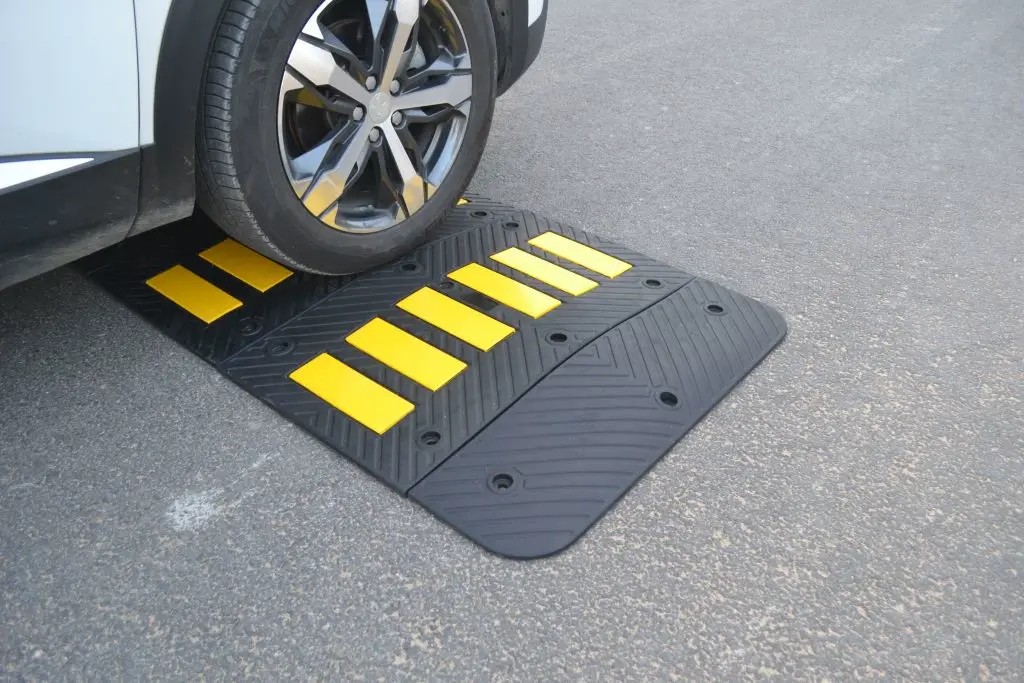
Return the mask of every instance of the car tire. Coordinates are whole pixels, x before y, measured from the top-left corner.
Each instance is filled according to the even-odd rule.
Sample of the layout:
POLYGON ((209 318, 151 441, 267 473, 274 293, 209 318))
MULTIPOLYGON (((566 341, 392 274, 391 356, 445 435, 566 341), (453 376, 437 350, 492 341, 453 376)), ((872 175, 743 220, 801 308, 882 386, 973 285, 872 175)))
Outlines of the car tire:
MULTIPOLYGON (((197 191, 199 206, 233 238, 259 252, 296 269, 325 274, 350 274, 390 261, 422 243, 432 228, 445 219, 473 176, 485 146, 494 107, 497 65, 494 32, 487 4, 478 0, 433 0, 457 17, 466 49, 471 59, 471 96, 463 103, 469 114, 460 120, 461 145, 446 161, 446 174, 436 187, 424 182, 423 195, 412 210, 397 195, 396 224, 374 231, 350 231, 332 226, 306 208, 286 167, 279 99, 286 66, 301 31, 308 31, 308 21, 327 4, 321 0, 229 0, 210 47, 201 94, 197 138, 198 174, 197 191)), ((406 43, 406 53, 415 47, 415 40, 406 43)), ((371 124, 368 105, 363 123, 371 124)), ((361 0, 336 0, 340 2, 365 2, 361 0)))

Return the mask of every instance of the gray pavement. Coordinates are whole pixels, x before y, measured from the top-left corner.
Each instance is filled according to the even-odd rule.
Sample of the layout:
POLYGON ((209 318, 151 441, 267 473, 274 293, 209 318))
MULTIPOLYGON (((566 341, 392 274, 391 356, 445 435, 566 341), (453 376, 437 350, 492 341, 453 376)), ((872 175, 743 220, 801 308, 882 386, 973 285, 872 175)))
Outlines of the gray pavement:
POLYGON ((411 503, 401 500, 267 409, 71 272, 59 271, 0 294, 0 677, 52 679, 222 678, 384 680, 1023 680, 1024 668, 1024 5, 1018 0, 695 0, 555 0, 545 48, 535 68, 498 106, 493 138, 472 189, 596 232, 767 302, 785 313, 792 329, 787 341, 576 546, 559 557, 524 565, 489 556, 411 503))

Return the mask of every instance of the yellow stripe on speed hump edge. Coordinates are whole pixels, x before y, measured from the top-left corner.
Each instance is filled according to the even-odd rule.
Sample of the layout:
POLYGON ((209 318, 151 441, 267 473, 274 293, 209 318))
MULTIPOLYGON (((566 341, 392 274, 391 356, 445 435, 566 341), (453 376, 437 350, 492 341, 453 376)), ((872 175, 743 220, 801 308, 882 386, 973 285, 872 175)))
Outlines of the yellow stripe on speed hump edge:
POLYGON ((147 280, 147 285, 178 305, 207 324, 212 323, 229 312, 243 306, 242 302, 181 265, 177 265, 147 280))
POLYGON ((533 278, 572 295, 579 296, 598 286, 596 282, 548 261, 514 247, 493 255, 489 258, 523 273, 533 278))
POLYGON ((292 275, 292 271, 231 239, 227 239, 200 253, 198 256, 261 292, 265 292, 292 275))
POLYGON ((328 354, 323 353, 291 373, 289 378, 351 418, 379 434, 384 433, 413 411, 413 404, 328 354))
POLYGON ((471 263, 448 274, 449 278, 475 290, 496 301, 535 318, 539 318, 559 306, 561 302, 557 299, 476 263, 471 263))
POLYGON ((632 265, 598 250, 565 237, 556 233, 546 232, 529 240, 529 244, 610 278, 614 278, 631 269, 632 265))
POLYGON ((375 318, 348 336, 346 342, 391 368, 433 391, 440 389, 467 367, 466 363, 454 357, 382 319, 375 318))
POLYGON ((507 337, 514 333, 515 329, 454 299, 429 288, 422 288, 398 303, 397 307, 415 316, 465 342, 470 344, 483 351, 488 351, 507 337))

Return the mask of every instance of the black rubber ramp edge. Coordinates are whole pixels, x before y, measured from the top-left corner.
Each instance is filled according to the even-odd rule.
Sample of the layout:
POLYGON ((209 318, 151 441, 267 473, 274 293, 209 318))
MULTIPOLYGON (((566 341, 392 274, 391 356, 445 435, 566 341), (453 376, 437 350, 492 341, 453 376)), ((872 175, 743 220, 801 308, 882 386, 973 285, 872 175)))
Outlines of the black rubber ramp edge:
POLYGON ((401 494, 408 495, 475 542, 493 552, 520 560, 550 555, 570 546, 784 338, 787 326, 779 314, 757 302, 590 234, 472 195, 423 247, 401 260, 357 277, 324 277, 294 273, 261 293, 198 255, 226 238, 202 216, 157 230, 79 262, 82 271, 148 321, 210 363, 243 388, 401 494), (413 412, 379 434, 307 391, 288 375, 325 352, 415 406, 413 412), (346 336, 378 317, 466 363, 466 369, 434 392, 347 343, 346 336), (427 286, 515 328, 515 334, 484 352, 395 307, 396 302, 427 286), (471 262, 479 264, 560 300, 561 305, 536 318, 520 313, 446 277, 471 262), (146 284, 147 280, 179 265, 234 300, 236 306, 207 324, 146 284), (573 297, 489 258, 513 246, 598 282, 597 288, 573 297), (560 234, 632 265, 618 277, 605 277, 528 244, 530 239, 547 232, 560 234))
POLYGON ((781 316, 759 303, 697 278, 678 291, 598 338, 563 363, 451 458, 411 490, 411 496, 468 537, 495 553, 521 559, 541 557, 563 551, 589 528, 760 361, 785 336, 786 326, 781 316))

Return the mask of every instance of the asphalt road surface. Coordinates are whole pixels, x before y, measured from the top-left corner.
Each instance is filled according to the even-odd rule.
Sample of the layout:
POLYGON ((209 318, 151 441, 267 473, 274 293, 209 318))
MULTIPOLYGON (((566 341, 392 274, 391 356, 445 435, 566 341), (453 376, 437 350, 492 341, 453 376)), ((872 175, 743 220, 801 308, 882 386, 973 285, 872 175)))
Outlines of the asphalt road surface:
POLYGON ((397 497, 247 395, 72 272, 59 271, 0 294, 0 677, 54 679, 222 678, 388 680, 941 680, 1020 681, 1024 676, 1024 5, 1018 0, 697 0, 556 0, 542 58, 498 108, 493 137, 472 189, 595 232, 762 300, 784 312, 792 329, 786 342, 686 438, 585 538, 562 556, 521 564, 487 555, 412 503, 397 497))

